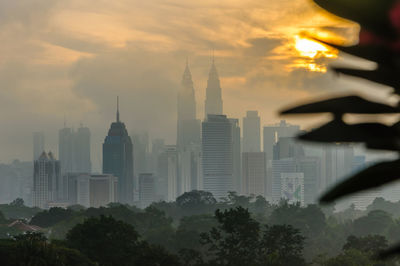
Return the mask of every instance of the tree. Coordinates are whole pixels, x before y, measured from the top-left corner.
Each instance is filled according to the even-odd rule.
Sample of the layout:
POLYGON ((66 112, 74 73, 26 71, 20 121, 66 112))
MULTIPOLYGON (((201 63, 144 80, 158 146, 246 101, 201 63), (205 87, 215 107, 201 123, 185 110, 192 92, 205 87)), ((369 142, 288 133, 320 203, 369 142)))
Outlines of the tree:
POLYGON ((213 227, 209 233, 205 233, 201 235, 202 243, 208 247, 208 254, 211 258, 210 263, 212 265, 228 265, 232 266, 247 265, 256 265, 258 257, 260 227, 258 223, 250 217, 250 213, 245 209, 240 207, 223 211, 217 210, 214 212, 219 225, 217 227, 213 227))
POLYGON ((304 242, 305 238, 301 235, 299 230, 294 228, 290 225, 274 225, 272 226, 266 226, 261 242, 261 251, 262 257, 261 261, 262 261, 267 265, 285 266, 298 265, 306 265, 304 258, 302 256, 304 242))
POLYGON ((365 236, 371 234, 384 234, 387 229, 394 223, 390 215, 384 211, 378 210, 373 211, 369 212, 367 216, 364 216, 357 219, 353 222, 354 234, 357 236, 365 236))
POLYGON ((299 203, 295 204, 290 204, 286 201, 282 201, 278 207, 274 209, 271 215, 269 220, 269 224, 278 224, 276 225, 288 224, 298 229, 308 238, 315 237, 322 233, 326 226, 325 215, 317 205, 309 205, 303 209, 299 203))
POLYGON ((211 192, 198 190, 193 190, 189 192, 186 192, 177 198, 176 201, 177 206, 183 210, 185 215, 205 214, 214 211, 214 207, 217 201, 214 197, 211 192))
POLYGON ((73 211, 70 209, 65 209, 57 207, 55 207, 38 213, 31 219, 30 224, 35 225, 46 228, 54 225, 58 223, 59 222, 69 219, 74 215, 73 211))
POLYGON ((15 241, 8 246, 8 258, 2 257, 2 263, 4 263, 4 259, 8 260, 7 265, 44 265, 48 266, 55 265, 53 266, 76 265, 81 266, 94 265, 87 257, 77 250, 70 249, 65 247, 50 243, 47 240, 41 233, 26 233, 15 237, 15 241))
POLYGON ((100 265, 143 265, 154 266, 162 265, 169 266, 169 265, 180 266, 179 261, 177 257, 169 253, 163 248, 159 246, 149 244, 140 240, 140 236, 136 231, 133 226, 122 221, 118 221, 110 216, 107 217, 102 215, 98 218, 92 217, 77 225, 68 232, 66 238, 66 242, 67 246, 78 250, 100 265))
POLYGON ((383 236, 379 235, 370 235, 363 237, 357 237, 353 235, 352 235, 347 238, 347 241, 343 247, 343 250, 346 250, 355 249, 371 255, 372 256, 374 256, 385 249, 388 248, 388 243, 387 239, 383 236))
POLYGON ((10 206, 21 207, 25 206, 24 205, 24 200, 22 198, 18 198, 16 199, 10 203, 10 206))
POLYGON ((206 214, 204 215, 186 216, 181 219, 175 235, 175 249, 178 251, 182 249, 186 249, 201 250, 202 248, 200 241, 201 240, 200 235, 203 233, 209 232, 213 227, 217 226, 217 222, 213 216, 206 214))
POLYGON ((111 217, 101 216, 98 218, 89 218, 82 224, 78 224, 67 233, 66 240, 68 246, 79 250, 86 255, 92 260, 104 265, 128 265, 132 263, 138 255, 140 243, 138 234, 132 226, 121 221, 118 221, 111 217))
POLYGON ((5 218, 5 217, 3 213, 0 211, 0 225, 5 224, 9 221, 5 218))

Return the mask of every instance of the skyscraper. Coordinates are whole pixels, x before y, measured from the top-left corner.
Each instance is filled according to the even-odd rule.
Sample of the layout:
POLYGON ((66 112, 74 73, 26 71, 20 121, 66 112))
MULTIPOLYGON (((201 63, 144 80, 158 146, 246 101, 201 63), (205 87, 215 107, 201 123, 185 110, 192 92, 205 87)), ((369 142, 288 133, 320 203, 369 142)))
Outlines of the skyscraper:
POLYGON ((234 191, 234 166, 233 153, 234 149, 233 140, 233 127, 231 121, 224 115, 213 115, 209 114, 206 121, 202 122, 202 157, 203 179, 203 189, 212 193, 216 199, 227 196, 228 191, 234 191))
POLYGON ((61 176, 60 173, 60 162, 56 160, 51 152, 47 153, 43 152, 38 159, 34 161, 33 189, 32 193, 33 197, 33 206, 41 208, 47 208, 49 203, 49 202, 56 201, 58 197, 58 191, 61 190, 60 185, 61 176))
POLYGON ((265 158, 265 153, 261 152, 243 152, 242 155, 243 183, 243 187, 242 192, 246 195, 250 195, 252 194, 256 196, 260 195, 265 197, 265 179, 266 175, 265 158))
POLYGON ((274 152, 275 146, 280 138, 285 137, 293 137, 300 131, 300 127, 296 125, 292 125, 288 124, 285 120, 283 120, 278 124, 263 127, 263 150, 265 154, 266 166, 267 171, 266 178, 266 198, 271 201, 273 197, 272 187, 273 187, 272 181, 273 177, 272 168, 272 160, 274 160, 274 152))
POLYGON ((214 58, 213 57, 212 63, 209 74, 206 91, 205 110, 205 118, 207 119, 207 114, 219 115, 223 114, 223 110, 222 91, 221 89, 219 77, 217 71, 214 60, 214 58))
POLYGON ((33 135, 33 160, 37 160, 45 149, 45 137, 43 132, 34 132, 33 135))
POLYGON ((260 152, 260 118, 257 111, 247 111, 247 116, 243 118, 243 152, 260 152))
POLYGON ((232 141, 233 149, 232 147, 233 171, 233 175, 234 179, 233 182, 234 188, 233 186, 234 191, 236 191, 240 193, 242 189, 242 174, 241 165, 242 161, 241 156, 241 137, 239 123, 239 119, 229 118, 232 128, 232 141))
POLYGON ((158 197, 164 200, 171 201, 175 201, 176 197, 178 197, 178 154, 177 149, 175 145, 166 145, 163 152, 159 155, 158 162, 158 173, 156 185, 156 192, 158 197))
POLYGON ((74 151, 73 153, 74 147, 74 135, 73 130, 72 128, 68 128, 64 126, 64 128, 60 129, 59 132, 59 143, 58 145, 59 159, 61 163, 61 170, 62 174, 64 174, 70 172, 74 172, 74 151))
MULTIPOLYGON (((196 108, 195 93, 192 78, 188 63, 187 61, 185 70, 183 74, 181 85, 178 91, 177 134, 178 170, 177 189, 178 196, 179 195, 191 190, 193 185, 197 184, 197 180, 199 179, 199 170, 200 154, 199 150, 200 142, 200 120, 196 119, 196 108), (191 181, 196 181, 195 184, 191 181)), ((193 188, 198 190, 197 186, 193 188)))
POLYGON ((62 174, 74 172, 87 173, 91 173, 91 145, 90 141, 91 137, 90 129, 81 125, 76 132, 73 128, 67 128, 65 125, 59 132, 59 157, 61 164, 62 169, 61 170, 62 174))
POLYGON ((119 116, 118 99, 117 102, 117 109, 116 122, 112 123, 107 135, 103 144, 103 173, 108 174, 112 174, 118 178, 118 202, 132 204, 133 202, 133 149, 132 142, 124 123, 120 121, 119 116))
POLYGON ((139 196, 140 206, 141 208, 145 208, 155 201, 155 179, 153 174, 151 173, 141 173, 139 176, 139 196))
POLYGON ((81 125, 78 129, 74 134, 74 140, 73 163, 73 172, 90 173, 91 171, 91 155, 90 153, 91 149, 91 145, 90 140, 91 136, 90 129, 81 125))
POLYGON ((196 108, 195 93, 191 73, 187 61, 186 66, 183 75, 181 85, 178 91, 178 98, 177 105, 178 103, 177 118, 177 145, 178 149, 183 149, 187 145, 191 143, 200 143, 200 121, 196 119, 196 108))

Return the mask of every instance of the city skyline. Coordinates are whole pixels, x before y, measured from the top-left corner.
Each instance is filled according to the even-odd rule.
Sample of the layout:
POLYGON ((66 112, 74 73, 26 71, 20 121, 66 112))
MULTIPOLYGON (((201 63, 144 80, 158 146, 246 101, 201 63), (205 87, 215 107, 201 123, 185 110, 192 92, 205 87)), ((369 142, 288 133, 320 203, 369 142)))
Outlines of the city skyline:
MULTIPOLYGON (((300 0, 271 3, 221 1, 217 4, 210 1, 203 2, 200 8, 191 1, 174 0, 172 4, 166 4, 161 1, 133 4, 124 0, 96 3, 79 4, 75 0, 62 4, 57 1, 39 0, 37 6, 27 4, 26 8, 5 0, 0 3, 1 10, 11 15, 2 17, 1 35, 3 55, 0 65, 0 86, 4 93, 4 102, 0 108, 3 139, 0 144, 7 152, 0 151, 0 162, 9 162, 15 158, 27 160, 32 156, 25 150, 32 145, 30 140, 32 132, 41 131, 45 133, 47 147, 57 153, 55 132, 62 127, 65 115, 68 127, 78 127, 81 122, 92 130, 93 144, 100 143, 104 132, 104 125, 111 121, 113 106, 108 100, 119 94, 129 131, 139 128, 148 131, 152 138, 165 138, 168 143, 174 143, 177 128, 171 125, 176 115, 176 92, 184 63, 188 56, 195 86, 198 118, 204 118, 204 104, 207 79, 213 50, 223 89, 224 113, 231 117, 241 118, 246 110, 259 110, 262 125, 278 122, 277 111, 285 105, 291 104, 291 98, 302 99, 311 95, 322 85, 332 84, 331 89, 341 88, 341 84, 335 82, 331 73, 310 72, 309 67, 326 67, 325 55, 330 58, 335 57, 335 53, 327 48, 304 39, 303 33, 321 30, 329 35, 341 35, 355 41, 358 29, 354 24, 346 23, 321 15, 308 1, 300 0), (14 109, 12 120, 7 114, 10 109, 14 109), (192 23, 181 23, 189 17, 192 23), (159 17, 160 11, 168 16, 159 17), (24 14, 29 9, 29 17, 24 14)), ((312 121, 290 120, 287 121, 307 127, 314 125, 312 121)), ((99 169, 101 157, 93 157, 94 169, 99 169)), ((353 83, 348 83, 350 89, 355 87, 353 83)), ((98 154, 99 150, 93 150, 93 154, 98 154)))

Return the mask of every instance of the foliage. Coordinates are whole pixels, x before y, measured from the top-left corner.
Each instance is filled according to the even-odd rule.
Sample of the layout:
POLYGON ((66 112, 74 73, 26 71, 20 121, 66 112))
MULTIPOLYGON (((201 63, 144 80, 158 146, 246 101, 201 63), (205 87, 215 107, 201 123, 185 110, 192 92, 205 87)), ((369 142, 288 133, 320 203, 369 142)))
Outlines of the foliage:
POLYGON ((159 246, 149 245, 147 242, 141 241, 139 235, 133 226, 121 221, 116 220, 110 216, 107 217, 102 215, 98 218, 90 217, 82 224, 78 224, 67 233, 66 242, 69 247, 79 250, 84 254, 101 265, 161 265, 178 265, 178 260, 176 256, 171 255, 164 249, 159 246))
POLYGON ((72 218, 74 214, 72 210, 70 209, 64 209, 59 207, 55 207, 38 213, 31 219, 30 224, 33 225, 39 226, 45 228, 52 226, 58 223, 59 222, 72 218))
POLYGON ((359 236, 363 236, 371 234, 384 234, 387 229, 394 223, 390 215, 384 211, 380 210, 374 210, 369 212, 367 216, 361 217, 355 220, 353 225, 354 227, 354 231, 355 235, 359 236))
POLYGON ((210 232, 201 234, 202 242, 208 247, 208 251, 207 255, 210 265, 281 265, 306 265, 302 256, 302 252, 304 241, 304 237, 300 235, 299 230, 295 229, 289 225, 275 225, 271 227, 266 226, 264 232, 260 228, 260 224, 252 218, 247 210, 241 207, 224 211, 216 210, 215 215, 219 225, 211 229, 210 232))
POLYGON ((48 242, 46 238, 42 234, 36 233, 29 233, 17 236, 12 240, 4 240, 0 241, 0 254, 2 265, 8 265, 12 266, 23 265, 37 265, 52 266, 77 265, 79 266, 94 265, 89 259, 77 250, 70 249, 63 246, 56 245, 48 242))
POLYGON ((17 199, 12 202, 13 203, 7 204, 0 204, 0 212, 2 212, 7 219, 21 219, 28 220, 32 218, 35 214, 41 211, 42 210, 34 206, 33 208, 23 205, 23 200, 21 199, 17 199))

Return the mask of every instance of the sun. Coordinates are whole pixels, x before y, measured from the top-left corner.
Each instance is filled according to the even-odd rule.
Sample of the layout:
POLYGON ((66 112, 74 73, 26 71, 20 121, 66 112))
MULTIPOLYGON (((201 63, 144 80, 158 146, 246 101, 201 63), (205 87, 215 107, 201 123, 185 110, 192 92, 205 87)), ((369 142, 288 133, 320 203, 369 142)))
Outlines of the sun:
POLYGON ((320 43, 311 39, 303 38, 305 37, 295 36, 295 42, 294 46, 300 56, 305 57, 311 58, 324 57, 333 58, 331 57, 336 57, 337 54, 333 51, 327 47, 320 43))
POLYGON ((291 66, 297 68, 305 68, 310 71, 317 72, 326 72, 327 68, 325 64, 324 58, 337 58, 338 54, 338 51, 322 44, 312 39, 296 35, 291 46, 295 54, 296 58, 291 66))

